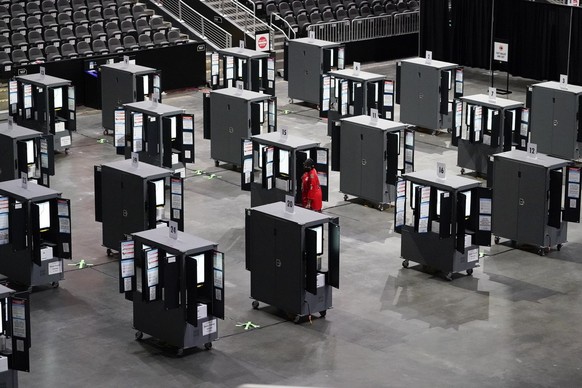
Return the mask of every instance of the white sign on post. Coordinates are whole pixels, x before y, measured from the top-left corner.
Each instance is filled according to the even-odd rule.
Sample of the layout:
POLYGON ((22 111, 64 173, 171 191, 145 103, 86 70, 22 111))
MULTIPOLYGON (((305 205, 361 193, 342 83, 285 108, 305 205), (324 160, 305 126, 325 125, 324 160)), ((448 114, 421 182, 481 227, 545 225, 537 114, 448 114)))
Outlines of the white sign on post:
POLYGON ((286 195, 285 198, 285 211, 289 213, 294 213, 295 202, 294 201, 294 196, 288 195, 286 195))
POLYGON ((535 158, 537 158, 537 144, 533 143, 528 143, 527 145, 527 149, 528 157, 535 158))
POLYGON ((566 90, 568 89, 568 75, 562 74, 560 76, 560 88, 566 90))
POLYGON ((376 125, 378 121, 379 116, 378 115, 378 109, 376 109, 372 108, 371 110, 370 108, 370 118, 371 118, 370 122, 372 125, 376 125))
POLYGON ((176 221, 174 221, 170 220, 168 226, 169 224, 169 237, 172 239, 177 240, 178 236, 178 225, 176 221))
POLYGON ((488 96, 489 102, 494 103, 496 102, 496 88, 494 87, 489 87, 488 90, 488 96))
POLYGON ((437 162, 437 178, 443 180, 447 179, 446 178, 446 164, 441 162, 437 162))
POLYGON ((239 51, 243 51, 245 48, 245 41, 243 40, 239 40, 239 51))
POLYGON ((44 77, 46 74, 46 70, 44 66, 40 66, 42 67, 39 67, 39 69, 41 77, 44 77))
POLYGON ((152 100, 155 106, 158 103, 159 99, 159 89, 155 89, 152 94, 152 100))
POLYGON ((28 189, 28 174, 23 172, 21 174, 21 178, 22 188, 24 189, 28 189))
POLYGON ((236 94, 241 95, 243 93, 244 87, 244 82, 242 81, 236 81, 236 94))
POLYGON ((280 134, 281 132, 281 139, 282 141, 286 141, 288 137, 288 129, 284 128, 282 128, 280 134))
POLYGON ((432 62, 432 51, 428 51, 428 49, 425 54, 426 65, 427 64, 431 64, 432 62))
POLYGON ((123 62, 125 66, 128 66, 129 64, 129 60, 130 60, 129 56, 123 56, 123 62))
POLYGON ((139 154, 137 152, 133 152, 131 153, 132 167, 137 168, 139 164, 139 154))
POLYGON ((361 68, 361 64, 358 62, 354 62, 353 65, 353 74, 356 76, 358 76, 360 72, 361 68))
POLYGON ((504 62, 508 62, 508 43, 496 42, 494 42, 494 59, 495 61, 504 62))

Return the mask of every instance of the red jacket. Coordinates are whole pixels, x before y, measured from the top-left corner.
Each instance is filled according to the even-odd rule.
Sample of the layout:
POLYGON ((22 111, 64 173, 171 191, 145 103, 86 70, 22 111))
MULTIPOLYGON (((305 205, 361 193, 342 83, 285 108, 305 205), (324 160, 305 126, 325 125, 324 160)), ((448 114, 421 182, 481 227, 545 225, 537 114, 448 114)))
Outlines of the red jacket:
POLYGON ((312 168, 309 172, 305 172, 302 177, 302 204, 305 208, 307 206, 308 200, 311 200, 311 209, 317 211, 321 211, 322 207, 322 192, 319 180, 316 169, 312 168))

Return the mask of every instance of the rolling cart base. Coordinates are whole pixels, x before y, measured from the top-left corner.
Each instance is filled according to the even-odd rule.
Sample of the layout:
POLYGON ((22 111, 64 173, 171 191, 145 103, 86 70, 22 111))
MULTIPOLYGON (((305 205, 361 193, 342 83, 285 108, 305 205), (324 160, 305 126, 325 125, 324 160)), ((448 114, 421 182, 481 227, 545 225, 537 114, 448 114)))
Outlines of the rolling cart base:
MULTIPOLYGON (((529 246, 533 247, 538 255, 544 256, 551 251, 553 245, 542 246, 534 244, 522 243, 515 240, 511 240, 511 246, 514 248, 518 248, 518 246, 529 246)), ((555 246, 557 251, 560 251, 566 241, 565 239, 558 242, 555 246)), ((494 240, 496 245, 500 243, 500 236, 495 236, 494 240)))

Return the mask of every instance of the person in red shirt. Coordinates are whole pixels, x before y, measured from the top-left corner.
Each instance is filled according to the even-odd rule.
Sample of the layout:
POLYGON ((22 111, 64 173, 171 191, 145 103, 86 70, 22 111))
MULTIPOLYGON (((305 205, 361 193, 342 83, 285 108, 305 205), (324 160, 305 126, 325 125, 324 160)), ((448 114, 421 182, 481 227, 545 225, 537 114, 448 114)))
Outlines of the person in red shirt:
POLYGON ((314 161, 309 157, 304 163, 304 173, 301 180, 302 186, 302 207, 316 211, 321 212, 322 208, 322 192, 317 172, 314 161))

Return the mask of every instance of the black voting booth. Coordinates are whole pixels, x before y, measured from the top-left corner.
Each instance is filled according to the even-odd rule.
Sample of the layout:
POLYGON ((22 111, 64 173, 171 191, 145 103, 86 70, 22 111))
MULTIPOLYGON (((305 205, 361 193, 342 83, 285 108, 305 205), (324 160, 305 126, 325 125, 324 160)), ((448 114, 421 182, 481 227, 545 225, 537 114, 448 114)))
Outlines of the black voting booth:
POLYGON ((294 316, 294 320, 297 324, 304 317, 319 312, 322 318, 332 305, 332 287, 339 288, 340 255, 340 232, 339 219, 330 217, 318 212, 296 207, 293 213, 287 212, 284 201, 246 209, 245 224, 246 269, 251 272, 251 298, 255 299, 252 304, 254 309, 259 307, 259 301, 266 303, 294 316))
POLYGON ((403 175, 403 180, 398 181, 396 189, 397 194, 394 229, 401 234, 401 254, 403 267, 408 268, 410 260, 441 272, 447 280, 452 280, 453 273, 464 271, 471 275, 474 267, 479 266, 479 245, 489 246, 491 242, 491 190, 481 187, 481 182, 464 177, 448 176, 444 179, 439 178, 436 171, 424 170, 403 175), (412 217, 407 217, 409 207, 412 211, 412 217))
POLYGON ((152 68, 124 62, 100 65, 101 93, 102 125, 106 134, 115 129, 115 111, 124 104, 134 102, 150 100, 154 94, 158 97, 158 101, 161 102, 161 75, 159 70, 152 68))
POLYGON ((178 355, 182 355, 185 349, 202 346, 209 350, 212 346, 212 342, 218 338, 217 319, 224 319, 224 253, 217 251, 217 244, 176 230, 176 238, 170 237, 170 228, 158 228, 132 234, 133 241, 121 241, 120 280, 120 292, 133 303, 133 326, 136 331, 136 339, 142 339, 144 333, 177 348, 178 355))
POLYGON ((324 86, 330 84, 331 91, 324 90, 321 95, 320 105, 320 116, 328 116, 328 135, 330 135, 334 125, 339 125, 339 119, 345 117, 371 114, 371 109, 376 109, 380 118, 394 120, 394 84, 392 80, 387 80, 384 75, 349 69, 329 71, 324 77, 330 77, 330 82, 323 82, 324 86))
POLYGON ((54 175, 54 155, 52 135, 44 135, 37 131, 22 127, 9 121, 0 125, 0 166, 0 181, 6 181, 20 178, 22 173, 26 173, 29 180, 33 180, 44 186, 49 187, 50 183, 50 176, 54 175))
POLYGON ((124 105, 124 111, 116 111, 114 140, 119 154, 124 152, 126 159, 130 158, 132 153, 138 153, 140 161, 168 169, 185 177, 185 163, 194 163, 194 115, 185 113, 183 109, 151 101, 141 101, 124 105))
POLYGON ((320 146, 319 142, 292 135, 283 135, 283 132, 272 132, 264 134, 252 136, 250 140, 243 140, 242 156, 243 160, 243 171, 241 175, 241 189, 251 191, 251 203, 252 207, 285 200, 286 195, 294 196, 296 202, 300 204, 302 199, 301 186, 301 178, 304 172, 303 162, 309 157, 314 161, 321 187, 323 201, 327 201, 329 193, 329 149, 320 146))
POLYGON ((19 291, 9 288, 4 285, 0 285, 0 321, 1 325, 0 334, 6 337, 6 344, 0 345, 0 386, 10 388, 16 388, 19 386, 18 381, 18 371, 30 372, 29 350, 31 346, 30 300, 28 291, 19 291))
POLYGON ((237 48, 233 47, 219 50, 211 55, 211 80, 210 84, 213 89, 228 87, 235 87, 237 81, 243 81, 244 89, 257 92, 261 91, 270 95, 275 95, 275 55, 269 52, 252 50, 244 48, 237 48), (220 65, 222 65, 222 76, 220 73, 220 65))
POLYGON ((299 38, 286 41, 285 49, 284 53, 285 57, 284 79, 288 81, 288 96, 291 100, 296 99, 312 104, 319 104, 322 98, 322 92, 328 85, 329 79, 323 76, 331 70, 340 69, 344 69, 345 65, 345 48, 344 44, 308 38, 299 38))
POLYGON ((17 76, 14 80, 9 82, 9 101, 10 105, 9 112, 14 118, 17 124, 40 132, 46 135, 53 135, 53 150, 58 151, 67 151, 71 145, 71 132, 76 130, 75 89, 70 80, 39 74, 17 76))
POLYGON ((400 121, 435 131, 442 129, 450 129, 453 115, 452 105, 453 99, 462 97, 464 92, 464 81, 463 68, 456 64, 422 58, 410 58, 397 63, 396 74, 396 103, 400 104, 400 121))
POLYGON ((266 94, 234 88, 224 88, 204 95, 204 139, 210 139, 211 145, 210 155, 217 167, 220 161, 241 167, 242 163, 240 148, 242 139, 248 139, 252 136, 267 132, 274 132, 277 128, 277 98, 266 94))
POLYGON ((533 155, 521 150, 513 150, 494 155, 492 187, 493 193, 493 220, 492 229, 497 244, 501 237, 510 239, 513 245, 528 244, 536 247, 538 254, 543 255, 555 245, 559 251, 567 239, 567 230, 568 222, 580 223, 580 166, 565 160, 538 153, 533 155))
POLYGON ((131 233, 155 228, 166 223, 170 220, 178 222, 178 229, 182 231, 184 226, 183 211, 183 179, 177 176, 172 176, 169 170, 140 162, 136 165, 131 159, 94 166, 95 221, 102 223, 102 245, 107 248, 107 254, 111 255, 113 250, 118 252, 120 241, 126 240, 131 233), (170 183, 170 199, 166 193, 165 184, 168 179, 170 183), (168 206, 170 217, 166 219, 165 210, 168 206))
POLYGON ((414 171, 415 130, 407 125, 393 121, 381 119, 373 119, 369 116, 360 115, 352 117, 342 118, 339 126, 334 126, 332 134, 332 171, 340 171, 340 192, 344 193, 344 200, 348 200, 348 195, 353 195, 372 202, 382 211, 386 204, 395 202, 395 189, 398 177, 402 174, 414 171))
POLYGON ((25 188, 22 179, 0 182, 0 272, 13 282, 27 286, 33 286, 49 284, 55 286, 64 278, 63 259, 72 259, 70 201, 61 197, 61 193, 46 187, 29 182, 25 188))
MULTIPOLYGON (((496 153, 511 150, 515 140, 521 136, 521 123, 523 119, 527 120, 527 111, 523 111, 523 102, 500 98, 491 99, 488 95, 482 94, 469 96, 463 97, 459 100, 455 100, 453 104, 453 119, 452 144, 458 147, 457 165, 462 168, 460 173, 465 174, 465 169, 473 170, 476 174, 486 176, 490 165, 490 156, 496 153)), ((516 147, 520 147, 518 139, 516 147)), ((525 132, 527 137, 527 125, 525 132)))

